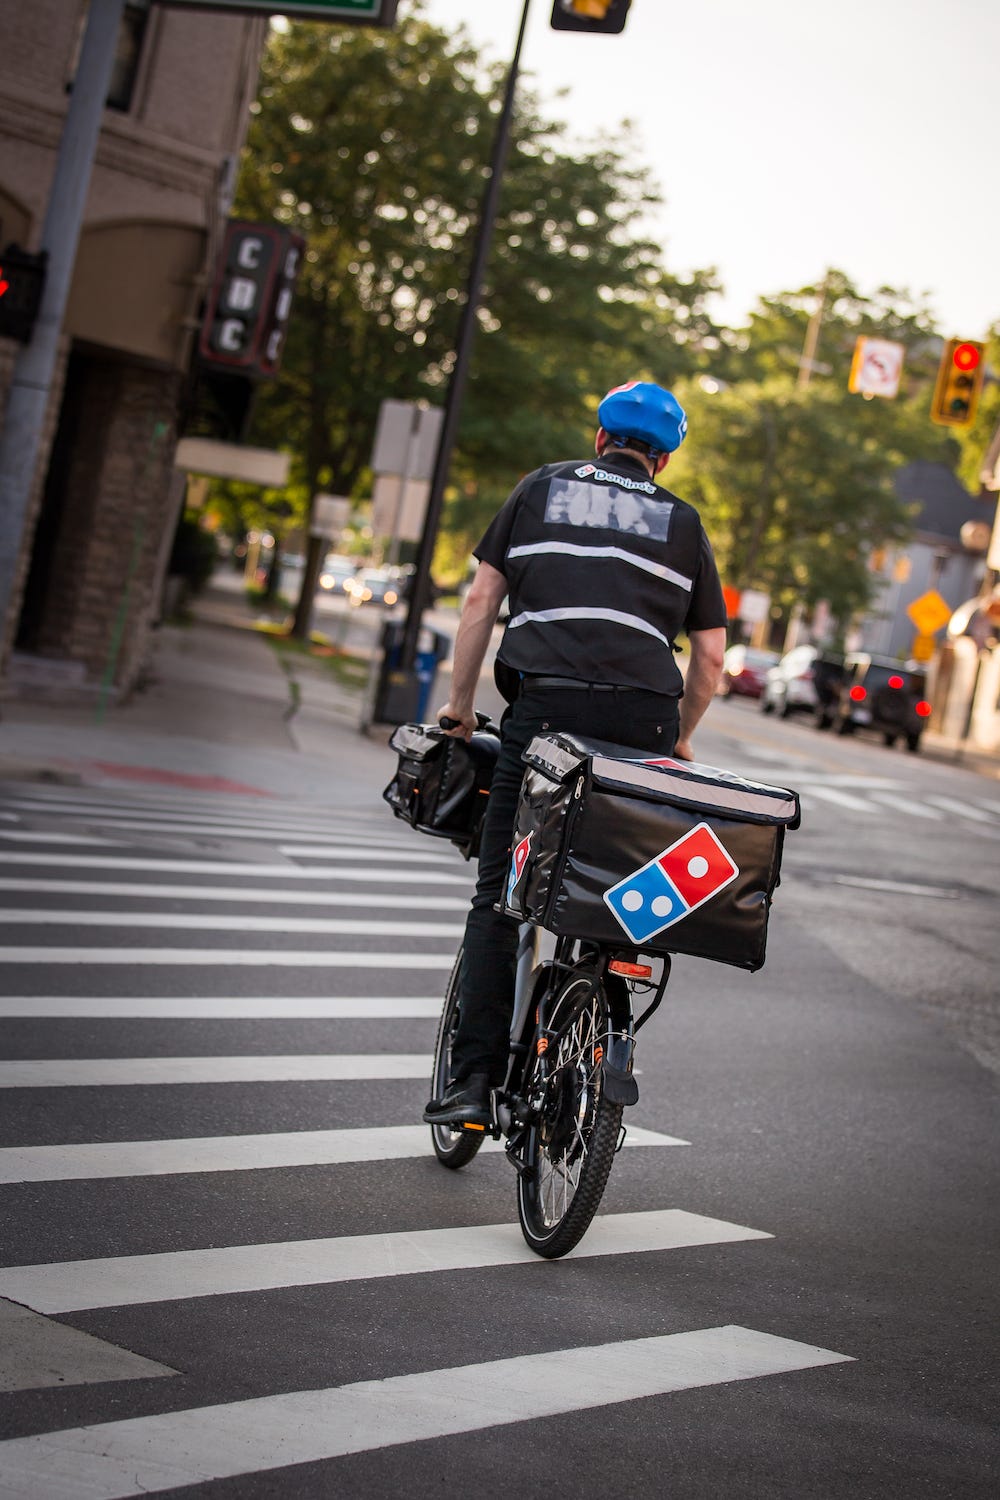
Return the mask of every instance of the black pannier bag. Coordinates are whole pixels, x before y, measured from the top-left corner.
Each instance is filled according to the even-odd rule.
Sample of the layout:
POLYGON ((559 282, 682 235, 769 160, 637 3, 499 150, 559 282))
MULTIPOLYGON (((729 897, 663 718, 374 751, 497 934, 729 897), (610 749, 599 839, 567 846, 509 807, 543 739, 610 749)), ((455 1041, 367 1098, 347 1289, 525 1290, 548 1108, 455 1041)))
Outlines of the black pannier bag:
POLYGON ((469 742, 446 735, 439 726, 410 723, 397 727, 388 743, 398 754, 397 771, 382 795, 395 814, 420 832, 453 841, 468 859, 478 852, 479 837, 500 742, 493 733, 475 732, 469 742))
POLYGON ((536 736, 523 754, 526 766, 515 826, 508 879, 498 910, 541 925, 550 932, 647 952, 685 953, 756 971, 764 963, 767 921, 772 894, 778 882, 784 831, 800 824, 797 793, 753 782, 718 769, 563 734, 536 736))

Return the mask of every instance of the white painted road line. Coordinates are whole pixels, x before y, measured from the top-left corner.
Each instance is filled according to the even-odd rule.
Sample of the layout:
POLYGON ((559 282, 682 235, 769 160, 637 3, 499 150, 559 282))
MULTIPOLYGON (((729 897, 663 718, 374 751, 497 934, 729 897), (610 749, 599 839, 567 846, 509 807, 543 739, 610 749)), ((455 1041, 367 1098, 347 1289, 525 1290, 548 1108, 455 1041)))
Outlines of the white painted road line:
MULTIPOLYGON (((519 1264, 544 1264, 527 1246, 518 1228, 507 1223, 478 1226, 248 1245, 0 1269, 0 1296, 47 1314, 228 1294, 241 1294, 290 1287, 519 1264)), ((596 1217, 582 1244, 570 1253, 572 1258, 602 1257, 773 1238, 766 1232, 675 1209, 596 1217)))
POLYGON ((0 866, 10 864, 19 866, 38 865, 63 871, 68 868, 102 869, 124 871, 209 875, 215 874, 237 878, 258 878, 300 880, 346 880, 354 884, 364 881, 430 884, 470 884, 470 874, 445 873, 437 868, 418 871, 372 869, 364 862, 350 862, 340 866, 298 866, 287 863, 243 863, 231 861, 134 857, 128 856, 29 855, 0 853, 0 866))
POLYGON ((328 858, 362 863, 366 860, 396 860, 409 863, 419 863, 424 862, 453 864, 460 857, 456 851, 450 852, 400 850, 392 843, 380 846, 366 842, 361 845, 345 845, 279 844, 279 853, 291 858, 328 858))
POLYGON ((334 818, 310 817, 299 811, 286 814, 262 813, 258 806, 220 811, 188 807, 169 808, 132 806, 118 802, 71 801, 43 803, 26 799, 5 799, 4 806, 20 809, 18 813, 0 813, 3 820, 17 820, 25 816, 85 819, 89 821, 104 820, 116 825, 125 819, 141 819, 168 828, 182 822, 224 832, 233 827, 234 822, 245 821, 264 834, 279 832, 317 834, 330 838, 342 837, 346 829, 354 833, 380 831, 384 834, 392 825, 392 813, 385 807, 382 813, 346 815, 334 818))
MULTIPOLYGON (((0 892, 41 895, 65 895, 136 898, 176 901, 245 903, 250 902, 278 905, 355 907, 370 908, 377 903, 396 909, 421 910, 465 911, 470 903, 464 897, 398 895, 387 898, 355 891, 304 891, 256 887, 222 886, 97 881, 0 878, 0 892)), ((428 881, 412 871, 407 873, 407 883, 426 885, 428 881)), ((398 881, 386 872, 380 872, 383 879, 398 881)))
POLYGON ((872 878, 848 876, 834 876, 830 878, 834 884, 894 894, 941 899, 958 899, 960 893, 954 889, 872 878))
POLYGON ((390 997, 171 997, 8 997, 0 996, 0 1018, 95 1018, 199 1020, 212 1019, 256 1020, 261 1019, 372 1019, 437 1018, 442 1011, 443 996, 398 998, 390 997))
MULTIPOLYGON (((72 927, 100 927, 189 931, 208 931, 289 934, 327 936, 382 937, 391 942, 394 938, 459 938, 464 930, 464 924, 454 922, 383 920, 356 918, 324 918, 288 916, 269 916, 258 914, 127 912, 55 909, 27 910, 0 908, 0 926, 54 925, 72 927)), ((402 904, 391 898, 380 898, 377 905, 391 912, 402 904)), ((467 903, 456 903, 457 909, 464 910, 467 903)))
MULTIPOLYGON (((0 1148, 0 1184, 269 1169, 425 1157, 432 1153, 428 1126, 401 1126, 160 1140, 0 1148)), ((625 1147, 688 1145, 685 1140, 630 1126, 626 1136, 625 1147)), ((482 1150, 501 1153, 503 1142, 485 1140, 482 1150)))
POLYGON ((89 846, 101 846, 110 847, 125 841, 94 836, 32 831, 19 831, 4 829, 0 831, 0 839, 28 843, 50 843, 60 845, 89 846))
POLYGON ((804 784, 804 789, 811 798, 817 798, 825 802, 854 811, 858 811, 870 814, 872 810, 870 802, 842 790, 827 786, 816 785, 810 782, 804 784))
POLYGON ((849 1362, 851 1356, 732 1325, 421 1372, 326 1389, 291 1393, 45 1433, 0 1444, 7 1500, 116 1500, 414 1442, 489 1429, 725 1383, 849 1362))
POLYGON ((0 1060, 0 1089, 27 1088, 209 1084, 291 1081, 343 1081, 430 1078, 433 1059, 429 1054, 327 1054, 149 1057, 100 1059, 0 1060))
POLYGON ((164 949, 79 947, 61 948, 20 946, 0 948, 0 964, 31 964, 197 966, 315 967, 340 971, 355 968, 451 970, 454 960, 454 952, 445 954, 300 950, 195 949, 169 948, 164 949))
MULTIPOLYGON (((165 823, 139 818, 119 818, 114 821, 114 832, 123 836, 113 839, 106 839, 49 833, 23 833, 0 829, 0 838, 55 841, 62 843, 135 843, 139 841, 124 835, 136 833, 154 833, 172 838, 197 836, 210 837, 225 842, 239 840, 272 841, 281 835, 246 826, 210 827, 204 824, 179 820, 165 823)), ((295 831, 294 835, 308 851, 316 844, 344 843, 345 832, 295 831)), ((363 837, 365 842, 338 849, 333 857, 340 854, 362 855, 375 836, 352 831, 346 836, 354 840, 363 837)), ((390 842, 398 832, 390 823, 381 830, 381 840, 390 842)))
POLYGON ((978 807, 957 799, 937 795, 926 798, 927 803, 955 816, 990 825, 995 828, 1000 829, 1000 821, 994 816, 978 807))
POLYGON ((887 792, 873 791, 870 795, 874 801, 908 815, 934 820, 941 820, 943 814, 926 805, 917 793, 911 798, 907 798, 887 792))

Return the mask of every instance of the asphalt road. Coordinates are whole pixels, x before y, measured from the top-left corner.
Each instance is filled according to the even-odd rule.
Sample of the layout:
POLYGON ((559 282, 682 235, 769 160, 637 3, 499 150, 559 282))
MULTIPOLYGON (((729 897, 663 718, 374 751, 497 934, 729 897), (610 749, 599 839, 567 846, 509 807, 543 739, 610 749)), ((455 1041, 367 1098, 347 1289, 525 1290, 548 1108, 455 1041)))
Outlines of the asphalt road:
POLYGON ((497 1153, 455 1175, 436 1165, 420 1117, 437 1002, 461 925, 470 873, 458 856, 394 823, 376 797, 386 770, 382 752, 324 809, 271 799, 12 784, 0 790, 0 1089, 0 1493, 34 1500, 160 1493, 221 1497, 425 1496, 503 1488, 526 1498, 596 1496, 993 1497, 997 1491, 998 998, 1000 789, 967 771, 768 718, 737 701, 717 704, 695 744, 704 760, 801 790, 804 826, 790 836, 761 973, 679 958, 664 1008, 640 1038, 640 1101, 630 1116, 655 1137, 618 1155, 599 1220, 570 1260, 532 1261, 516 1230, 513 1173, 497 1153))

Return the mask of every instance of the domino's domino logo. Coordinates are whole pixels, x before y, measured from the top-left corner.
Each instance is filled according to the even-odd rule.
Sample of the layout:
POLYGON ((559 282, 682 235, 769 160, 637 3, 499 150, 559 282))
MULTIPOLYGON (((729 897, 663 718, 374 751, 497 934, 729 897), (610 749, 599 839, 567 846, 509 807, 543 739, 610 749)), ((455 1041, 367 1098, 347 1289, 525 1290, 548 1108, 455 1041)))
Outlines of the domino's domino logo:
POLYGON ((604 892, 604 900, 632 942, 640 945, 687 916, 730 884, 739 873, 739 869, 712 829, 702 822, 645 865, 604 892))
POLYGON ((518 844, 513 850, 512 854, 507 887, 507 904, 512 905, 514 891, 523 873, 530 849, 532 833, 531 831, 518 844))

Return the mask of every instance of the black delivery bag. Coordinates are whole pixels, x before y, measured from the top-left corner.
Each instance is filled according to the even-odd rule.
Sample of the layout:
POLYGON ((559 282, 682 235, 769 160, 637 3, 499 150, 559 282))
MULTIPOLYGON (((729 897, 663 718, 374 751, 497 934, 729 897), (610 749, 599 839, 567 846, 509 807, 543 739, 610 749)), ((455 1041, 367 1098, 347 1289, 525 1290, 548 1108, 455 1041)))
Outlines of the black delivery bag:
POLYGON ((453 841, 468 859, 478 852, 479 837, 499 747, 498 735, 481 731, 474 733, 469 742, 446 735, 438 725, 407 723, 396 728, 388 744, 398 753, 397 771, 382 795, 397 816, 421 832, 453 841))
POLYGON ((498 909, 552 932, 646 952, 686 953, 754 971, 763 965, 770 900, 778 882, 784 830, 797 827, 801 816, 796 792, 756 783, 712 767, 660 757, 644 757, 636 750, 564 734, 535 736, 524 753, 526 766, 513 837, 510 871, 498 909))

